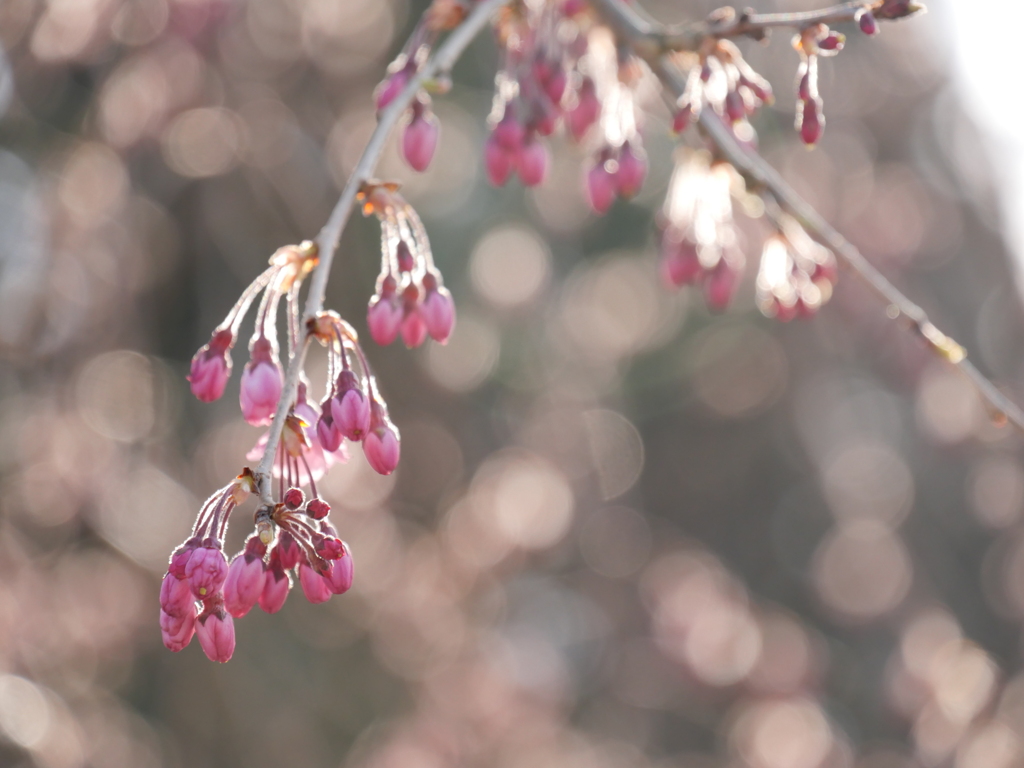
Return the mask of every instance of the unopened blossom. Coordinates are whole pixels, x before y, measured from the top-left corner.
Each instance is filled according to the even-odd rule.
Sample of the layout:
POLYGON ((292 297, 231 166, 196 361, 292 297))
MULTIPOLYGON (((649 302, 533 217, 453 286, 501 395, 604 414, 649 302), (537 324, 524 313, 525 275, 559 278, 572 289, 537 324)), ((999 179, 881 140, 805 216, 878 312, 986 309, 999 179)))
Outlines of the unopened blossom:
POLYGON ((204 652, 210 660, 222 663, 229 661, 235 651, 235 635, 233 617, 225 611, 222 605, 215 605, 205 610, 196 621, 195 631, 204 652))
POLYGON ((270 341, 264 337, 260 337, 251 346, 251 358, 242 375, 240 393, 240 403, 243 415, 246 421, 256 426, 269 424, 276 410, 283 386, 281 370, 270 341))
POLYGON ((371 430, 363 442, 364 452, 369 463, 374 470, 383 475, 390 475, 398 465, 400 451, 400 441, 398 433, 381 407, 375 404, 372 413, 371 430))
POLYGON ((228 567, 222 549, 211 541, 196 549, 188 561, 185 570, 185 576, 188 581, 192 592, 197 598, 202 599, 219 591, 227 576, 228 567))
POLYGON ((209 343, 200 349, 193 357, 188 378, 192 393, 202 402, 213 402, 221 397, 231 374, 232 366, 230 351, 236 339, 230 329, 221 329, 214 332, 209 343))
POLYGON ((416 100, 411 109, 412 115, 409 123, 405 128, 402 135, 402 154, 404 158, 413 169, 420 172, 425 171, 433 158, 439 138, 440 128, 438 121, 425 101, 416 100))
POLYGON ((307 562, 301 562, 298 567, 300 585, 304 595, 310 603, 316 604, 326 602, 333 594, 324 576, 319 573, 307 562))
POLYGON ((243 617, 250 611, 262 593, 265 579, 263 558, 266 552, 266 547, 256 535, 249 537, 245 549, 233 558, 228 570, 228 574, 224 584, 224 607, 234 617, 243 617))

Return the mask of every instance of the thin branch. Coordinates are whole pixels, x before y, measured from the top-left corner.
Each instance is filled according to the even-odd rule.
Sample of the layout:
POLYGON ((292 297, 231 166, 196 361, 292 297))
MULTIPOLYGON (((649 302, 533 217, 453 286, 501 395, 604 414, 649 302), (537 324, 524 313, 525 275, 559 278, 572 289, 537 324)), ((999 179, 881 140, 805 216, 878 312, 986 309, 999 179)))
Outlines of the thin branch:
MULTIPOLYGON (((893 319, 901 319, 938 355, 961 371, 976 388, 997 421, 1007 420, 1024 432, 1024 412, 975 367, 960 344, 937 328, 922 309, 903 294, 784 180, 779 173, 756 152, 738 142, 733 133, 714 110, 706 107, 700 111, 699 123, 724 158, 744 174, 752 185, 771 195, 781 207, 796 218, 814 239, 831 249, 843 265, 857 276, 887 304, 887 315, 893 319)), ((648 64, 671 93, 681 97, 685 88, 685 79, 664 54, 650 55, 648 42, 652 33, 650 21, 636 28, 633 20, 641 18, 620 0, 592 0, 610 22, 648 64)), ((826 11, 832 13, 843 5, 826 11)))
MULTIPOLYGON (((362 184, 371 178, 383 152, 389 135, 417 93, 429 79, 448 72, 475 37, 487 24, 495 12, 510 0, 480 0, 464 21, 452 31, 394 101, 380 113, 377 125, 359 161, 350 176, 328 220, 316 238, 320 261, 312 275, 301 328, 305 329, 307 321, 322 311, 328 277, 339 241, 362 184)), ((282 393, 269 433, 263 457, 254 472, 259 484, 261 499, 265 505, 271 503, 270 473, 285 420, 294 403, 309 341, 307 335, 289 360, 282 393)))

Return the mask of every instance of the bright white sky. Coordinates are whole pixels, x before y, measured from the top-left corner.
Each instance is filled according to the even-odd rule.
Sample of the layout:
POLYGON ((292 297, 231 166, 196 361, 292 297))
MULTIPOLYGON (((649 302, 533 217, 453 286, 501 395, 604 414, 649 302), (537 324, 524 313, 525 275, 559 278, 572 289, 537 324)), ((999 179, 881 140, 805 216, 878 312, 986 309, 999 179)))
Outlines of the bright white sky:
POLYGON ((957 58, 955 75, 959 88, 972 116, 988 139, 986 143, 994 169, 999 176, 1000 200, 1005 233, 1015 258, 1019 288, 1024 289, 1024 104, 1020 97, 1022 71, 1020 45, 1015 29, 1023 7, 1020 0, 933 0, 929 3, 953 39, 957 58))

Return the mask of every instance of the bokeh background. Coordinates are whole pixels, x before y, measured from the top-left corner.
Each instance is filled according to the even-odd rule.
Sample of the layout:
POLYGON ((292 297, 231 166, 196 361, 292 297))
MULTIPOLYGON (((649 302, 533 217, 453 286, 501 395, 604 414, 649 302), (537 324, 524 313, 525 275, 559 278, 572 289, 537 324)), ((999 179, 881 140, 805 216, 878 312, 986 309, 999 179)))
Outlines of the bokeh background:
MULTIPOLYGON (((316 234, 374 124, 370 93, 424 7, 413 0, 3 0, 0 10, 0 489, 0 765, 49 768, 367 767, 634 768, 1004 768, 1024 761, 1024 704, 1020 628, 1024 613, 1024 481, 1019 436, 993 426, 969 385, 891 322, 875 299, 846 276, 817 320, 779 325, 754 310, 751 265, 732 311, 710 316, 699 296, 665 290, 657 278, 654 220, 667 186, 674 144, 655 88, 645 92, 651 175, 640 197, 593 218, 579 189, 583 151, 558 138, 550 181, 537 190, 489 188, 479 159, 496 57, 486 34, 455 68, 453 92, 434 101, 444 129, 431 171, 417 177, 390 150, 379 175, 399 181, 422 217, 460 313, 448 347, 368 349, 403 439, 403 463, 391 479, 374 475, 358 452, 323 483, 357 567, 353 591, 314 607, 296 589, 279 615, 252 614, 236 622, 238 649, 229 665, 211 664, 195 643, 178 655, 163 649, 157 624, 158 580, 204 498, 237 474, 258 434, 237 413, 237 376, 220 403, 192 400, 184 377, 191 357, 275 248, 316 234)), ((784 33, 765 46, 745 42, 751 63, 774 82, 779 102, 756 119, 764 153, 782 173, 1021 402, 1024 317, 1000 227, 1000 155, 965 102, 948 0, 932 0, 929 15, 886 26, 875 40, 851 32, 846 51, 821 66, 828 126, 819 149, 807 153, 792 129, 794 53, 784 33)), ((329 286, 329 304, 361 329, 379 258, 376 222, 352 220, 329 286)), ((700 17, 711 4, 662 0, 645 5, 665 21, 700 17)), ((749 263, 755 265, 763 223, 744 221, 749 263)), ((235 550, 249 529, 243 508, 229 536, 235 550)), ((310 376, 322 387, 326 362, 313 353, 310 376)))

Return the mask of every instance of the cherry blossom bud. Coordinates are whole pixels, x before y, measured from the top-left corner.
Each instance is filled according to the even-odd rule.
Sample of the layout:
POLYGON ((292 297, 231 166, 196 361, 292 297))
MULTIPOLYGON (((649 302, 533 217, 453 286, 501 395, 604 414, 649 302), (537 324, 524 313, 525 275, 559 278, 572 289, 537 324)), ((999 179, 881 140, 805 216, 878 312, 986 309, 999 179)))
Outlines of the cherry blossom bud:
POLYGON ((193 553, 200 544, 199 538, 191 538, 180 547, 173 552, 169 562, 168 573, 176 576, 180 579, 184 579, 186 566, 193 553))
POLYGON ((431 112, 424 110, 417 115, 414 109, 414 118, 404 130, 402 140, 402 149, 403 157, 414 170, 422 172, 428 168, 434 154, 438 141, 440 129, 438 120, 431 112))
POLYGON ((403 293, 403 317, 401 327, 401 333, 404 344, 410 349, 418 347, 425 341, 427 334, 427 328, 418 303, 419 291, 414 285, 409 285, 403 293))
POLYGON ((261 336, 252 346, 250 362, 246 366, 241 378, 240 403, 244 418, 249 423, 257 426, 270 424, 277 407, 283 385, 280 367, 276 360, 269 340, 261 336))
POLYGON ((228 661, 232 657, 235 647, 235 634, 232 616, 220 608, 203 615, 196 621, 196 631, 201 647, 210 660, 223 663, 228 661))
POLYGON ((324 577, 327 582, 329 587, 334 594, 343 594, 351 588, 354 574, 354 568, 353 559, 346 545, 344 555, 340 558, 331 562, 331 568, 329 574, 324 577))
POLYGON ((301 549, 290 533, 282 530, 279 534, 277 544, 274 549, 282 568, 287 569, 294 568, 300 561, 302 554, 301 549))
POLYGON ((753 95, 757 99, 763 103, 768 104, 773 103, 774 99, 772 88, 769 82, 758 76, 755 73, 751 72, 746 75, 740 75, 739 84, 747 88, 753 95))
POLYGON ((514 112, 511 105, 507 105, 501 121, 494 127, 491 136, 500 148, 510 153, 514 154, 518 152, 523 142, 525 135, 525 128, 515 117, 514 112))
POLYGON ((577 94, 578 102, 576 106, 566 114, 566 124, 571 134, 577 141, 581 140, 592 125, 596 122, 600 115, 601 105, 596 93, 596 87, 593 80, 589 77, 584 77, 577 94))
POLYGON ((587 199, 592 209, 599 214, 605 214, 609 209, 616 198, 616 183, 615 176, 607 170, 605 163, 601 162, 592 167, 588 172, 586 182, 587 199))
POLYGON ((400 240, 396 249, 396 258, 399 270, 404 273, 411 272, 415 266, 415 260, 407 241, 400 240))
POLYGON ((306 513, 314 519, 321 520, 327 516, 330 512, 330 506, 324 499, 316 498, 309 501, 306 507, 306 513))
POLYGON ((284 504, 290 509, 293 510, 298 509, 304 502, 304 495, 301 489, 293 487, 286 490, 283 500, 284 504))
POLYGON ((546 176, 550 162, 549 153, 545 144, 533 138, 529 138, 524 143, 519 151, 517 163, 519 177, 524 185, 530 187, 542 183, 546 176))
POLYGON ((688 101, 678 105, 673 115, 671 128, 674 133, 678 134, 684 132, 689 125, 693 115, 692 106, 688 101))
POLYGON ((224 607, 233 617, 241 617, 247 614, 256 603, 263 591, 265 584, 265 572, 262 556, 266 549, 257 536, 251 536, 244 550, 232 560, 224 586, 224 607))
POLYGON ((403 314, 401 303, 394 294, 390 296, 376 295, 370 301, 367 314, 367 322, 370 334, 376 343, 382 346, 386 346, 394 342, 400 330, 403 314))
POLYGON ((310 603, 316 604, 325 602, 333 595, 328 583, 325 578, 310 566, 307 562, 303 562, 298 567, 300 585, 305 596, 310 603))
POLYGON ((724 311, 731 302, 739 281, 739 273, 722 258, 710 273, 705 281, 703 286, 705 299, 710 309, 717 311, 724 311))
POLYGON ((699 259, 695 244, 688 240, 677 243, 663 243, 662 268, 662 274, 667 283, 675 287, 695 283, 703 274, 703 269, 699 259))
POLYGON ((407 66, 391 74, 377 87, 375 96, 377 112, 384 110, 404 89, 408 83, 411 76, 415 71, 415 67, 411 62, 407 66))
POLYGON ((800 121, 799 128, 802 141, 809 147, 813 147, 821 137, 824 125, 824 117, 821 111, 821 99, 809 99, 803 101, 800 113, 800 121))
POLYGON ((199 350, 192 359, 190 373, 188 379, 192 393, 202 402, 213 402, 222 396, 232 369, 232 362, 229 352, 235 341, 234 336, 229 329, 222 329, 214 333, 209 343, 199 350))
POLYGON ((315 543, 315 550, 318 555, 325 560, 335 560, 343 556, 345 551, 344 546, 341 540, 334 536, 326 535, 315 543))
POLYGON ((374 470, 383 475, 388 475, 392 473, 398 464, 400 453, 400 440, 397 432, 381 413, 380 407, 375 405, 373 409, 374 413, 373 425, 363 444, 364 452, 369 463, 374 470))
POLYGON ((840 51, 844 47, 845 39, 845 35, 831 30, 822 39, 818 41, 818 47, 823 51, 836 52, 840 51))
POLYGON ((563 68, 558 68, 548 79, 544 85, 545 93, 551 101, 556 106, 560 104, 567 88, 568 80, 566 73, 563 68))
POLYGON ((203 546, 196 549, 188 561, 185 570, 186 576, 193 594, 200 599, 208 598, 220 590, 226 578, 228 569, 226 559, 223 552, 219 547, 211 546, 203 546))
POLYGON ((316 430, 318 439, 323 449, 329 453, 333 453, 341 447, 343 436, 341 432, 338 428, 331 409, 333 399, 323 404, 321 415, 317 421, 316 430))
POLYGON ((869 36, 877 34, 879 30, 877 24, 874 14, 868 8, 862 8, 855 17, 862 32, 869 36))
POLYGON ((738 122, 746 117, 746 107, 740 93, 736 90, 729 90, 726 94, 724 105, 725 114, 731 122, 738 122))
POLYGON ((362 441, 370 427, 370 406, 367 398, 351 370, 344 370, 339 377, 337 384, 338 393, 331 401, 331 409, 336 427, 340 434, 354 442, 362 441))
POLYGON ((424 284, 427 288, 427 293, 421 308, 421 314, 424 320, 429 335, 436 341, 443 344, 447 342, 455 323, 455 306, 451 295, 445 287, 437 285, 433 276, 429 275, 424 278, 424 284), (428 279, 433 285, 427 287, 428 279))
POLYGON ((797 93, 799 100, 804 101, 811 99, 811 77, 806 65, 802 64, 798 71, 799 77, 797 93))
POLYGON ((191 611, 181 616, 171 616, 161 609, 160 616, 160 622, 161 634, 164 645, 173 652, 179 652, 189 644, 195 631, 196 616, 194 606, 191 611))
POLYGON ((167 573, 162 580, 160 594, 160 605, 162 610, 172 616, 181 616, 187 613, 194 613, 194 607, 195 599, 192 593, 188 580, 177 576, 171 573, 167 573))
POLYGON ((292 585, 290 575, 282 566, 280 561, 272 551, 269 567, 266 569, 263 589, 258 599, 258 603, 263 611, 270 614, 276 613, 283 607, 292 585))
POLYGON ((635 151, 627 140, 622 146, 618 160, 618 168, 615 175, 615 184, 618 195, 625 198, 629 198, 635 195, 641 188, 645 179, 647 171, 647 163, 646 154, 642 148, 635 151))
POLYGON ((485 143, 484 150, 485 169, 490 183, 495 186, 503 186, 511 175, 515 167, 515 159, 516 155, 510 152, 501 145, 492 134, 485 143))

